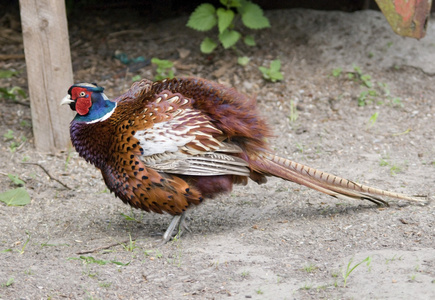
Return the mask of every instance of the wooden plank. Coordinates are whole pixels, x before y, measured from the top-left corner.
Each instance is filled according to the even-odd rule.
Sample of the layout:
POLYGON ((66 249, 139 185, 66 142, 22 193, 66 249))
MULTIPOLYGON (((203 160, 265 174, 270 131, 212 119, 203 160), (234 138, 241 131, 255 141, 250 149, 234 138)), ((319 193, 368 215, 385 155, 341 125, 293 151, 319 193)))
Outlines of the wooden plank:
POLYGON ((59 102, 66 94, 69 87, 73 82, 73 77, 69 41, 65 5, 65 0, 20 0, 20 10, 22 26, 25 57, 26 61, 31 108, 33 129, 36 149, 40 151, 51 152, 66 148, 70 144, 69 131, 69 124, 73 115, 70 109, 59 106, 59 102))

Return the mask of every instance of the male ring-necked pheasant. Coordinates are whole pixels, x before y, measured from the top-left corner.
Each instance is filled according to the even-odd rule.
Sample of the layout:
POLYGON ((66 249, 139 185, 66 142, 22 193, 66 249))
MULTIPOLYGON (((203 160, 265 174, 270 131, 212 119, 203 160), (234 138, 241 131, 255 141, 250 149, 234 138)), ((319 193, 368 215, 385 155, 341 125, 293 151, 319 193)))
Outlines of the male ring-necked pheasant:
POLYGON ((196 78, 181 78, 153 82, 146 80, 134 83, 129 91, 112 101, 105 96, 103 88, 94 84, 84 83, 72 85, 61 104, 67 104, 78 113, 71 123, 70 131, 72 143, 80 155, 101 170, 106 186, 123 201, 136 208, 159 213, 166 212, 175 216, 164 236, 167 241, 176 226, 183 220, 184 212, 193 204, 198 205, 205 199, 231 191, 233 184, 246 184, 249 178, 258 183, 265 183, 267 176, 274 176, 297 183, 338 198, 351 198, 371 201, 379 205, 388 205, 378 196, 385 196, 412 201, 423 201, 417 198, 365 186, 303 165, 274 155, 266 141, 272 135, 265 122, 260 116, 253 100, 235 90, 207 80, 196 78))

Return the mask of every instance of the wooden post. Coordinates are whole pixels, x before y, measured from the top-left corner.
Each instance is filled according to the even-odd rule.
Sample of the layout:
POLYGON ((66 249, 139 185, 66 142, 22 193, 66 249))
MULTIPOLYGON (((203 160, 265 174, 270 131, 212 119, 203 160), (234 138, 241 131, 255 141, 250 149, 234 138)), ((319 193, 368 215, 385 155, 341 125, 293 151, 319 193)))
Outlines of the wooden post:
POLYGON ((65 0, 20 0, 20 8, 26 64, 31 105, 32 123, 36 149, 40 151, 51 152, 66 148, 70 144, 69 131, 69 124, 73 116, 72 111, 67 107, 60 107, 59 103, 66 94, 69 87, 73 82, 73 77, 67 23, 65 5, 65 0))

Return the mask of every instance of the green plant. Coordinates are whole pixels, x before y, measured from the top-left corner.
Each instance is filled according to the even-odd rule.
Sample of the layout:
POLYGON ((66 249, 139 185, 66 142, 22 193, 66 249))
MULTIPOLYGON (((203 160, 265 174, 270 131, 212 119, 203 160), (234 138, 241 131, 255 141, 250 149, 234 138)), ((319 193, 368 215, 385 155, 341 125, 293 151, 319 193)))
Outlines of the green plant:
POLYGON ((2 193, 0 193, 0 202, 4 202, 6 205, 11 206, 22 206, 26 205, 31 202, 30 201, 30 197, 28 193, 24 188, 20 187, 15 189, 8 190, 2 193))
POLYGON ((316 289, 317 291, 324 290, 329 286, 327 285, 323 285, 316 287, 316 289))
POLYGON ((132 80, 133 82, 138 81, 142 78, 141 77, 140 75, 136 75, 132 77, 132 80))
POLYGON ((163 60, 156 58, 152 58, 150 62, 154 64, 157 66, 156 71, 157 75, 153 78, 156 80, 161 80, 167 78, 173 78, 174 76, 174 72, 172 69, 174 65, 172 61, 167 60, 163 60))
POLYGON ((110 193, 109 189, 107 188, 105 188, 101 191, 97 193, 101 194, 106 193, 110 193))
POLYGON ((307 273, 311 273, 314 272, 317 268, 314 264, 310 263, 306 265, 303 268, 303 270, 307 272, 307 273))
POLYGON ((24 90, 17 86, 15 86, 11 88, 6 88, 0 87, 0 98, 9 99, 15 101, 16 101, 18 96, 21 96, 22 98, 26 98, 27 96, 24 90))
POLYGON ((124 263, 116 261, 110 260, 112 261, 102 260, 98 260, 91 256, 81 256, 77 258, 75 257, 71 257, 67 259, 70 260, 81 260, 85 265, 90 264, 106 265, 106 264, 110 263, 115 264, 121 266, 126 266, 130 264, 130 262, 126 263, 124 263))
POLYGON ((270 64, 270 67, 268 68, 262 66, 258 67, 262 74, 264 79, 274 82, 283 80, 283 75, 280 70, 281 68, 281 62, 279 59, 275 59, 277 60, 273 60, 270 64))
POLYGON ((136 218, 135 213, 135 212, 132 208, 130 211, 130 215, 124 214, 125 213, 120 213, 124 218, 125 220, 130 221, 134 221, 138 223, 142 223, 141 222, 140 220, 136 218))
POLYGON ((399 97, 395 97, 391 99, 392 104, 396 106, 402 107, 404 106, 402 102, 402 99, 399 97))
POLYGON ((111 282, 101 282, 100 281, 99 286, 105 288, 109 288, 112 284, 111 282))
POLYGON ((9 174, 8 175, 9 179, 11 180, 14 185, 18 186, 22 186, 26 183, 24 181, 20 179, 17 175, 9 174))
POLYGON ((27 141, 27 139, 25 136, 21 136, 20 138, 15 137, 14 133, 15 132, 9 129, 6 133, 3 134, 3 137, 6 142, 10 142, 9 144, 9 148, 12 153, 16 151, 17 148, 27 141))
POLYGON ((375 112, 370 118, 368 123, 366 127, 368 129, 372 127, 373 127, 377 120, 379 113, 380 112, 375 112))
POLYGON ((171 243, 172 245, 176 245, 177 251, 176 251, 167 258, 167 261, 172 264, 177 266, 179 268, 181 267, 183 260, 182 262, 183 255, 182 246, 179 234, 178 234, 172 239, 171 243))
POLYGON ((396 174, 402 171, 400 170, 402 169, 399 165, 392 163, 388 161, 387 162, 388 157, 383 157, 385 158, 381 158, 380 161, 379 165, 383 167, 385 166, 389 166, 390 168, 390 172, 392 176, 398 175, 396 174))
POLYGON ((373 103, 376 98, 378 95, 379 94, 375 91, 377 90, 370 89, 368 90, 363 90, 358 97, 358 106, 365 106, 368 104, 373 103))
MULTIPOLYGON (((248 0, 219 0, 224 7, 215 8, 212 4, 206 3, 199 5, 191 15, 186 26, 198 31, 208 31, 212 29, 216 26, 218 27, 218 40, 226 50, 227 49, 235 46, 238 41, 243 37, 244 43, 249 46, 253 46, 256 44, 253 35, 242 36, 240 32, 235 30, 236 23, 240 19, 243 25, 250 29, 262 29, 270 27, 269 20, 265 17, 262 9, 256 4, 248 0)), ((218 45, 216 41, 209 37, 205 37, 200 46, 201 53, 210 53, 214 51, 218 45)))
POLYGON ((25 128, 30 127, 31 127, 31 123, 27 122, 29 121, 23 120, 21 121, 20 122, 20 126, 25 128))
POLYGON ((8 131, 6 133, 5 132, 3 136, 5 141, 9 141, 15 138, 14 133, 12 130, 8 129, 8 131))
POLYGON ((359 78, 363 84, 364 85, 369 88, 371 88, 373 87, 372 78, 371 76, 367 74, 363 74, 361 70, 358 66, 354 66, 354 69, 359 78))
POLYGON ((337 78, 338 77, 340 76, 342 72, 342 68, 336 68, 332 70, 332 76, 337 78))
POLYGON ((0 78, 10 78, 19 74, 19 72, 17 71, 7 70, 1 69, 0 72, 0 78))
MULTIPOLYGON (((162 258, 163 256, 162 252, 158 249, 154 250, 145 250, 144 253, 145 256, 151 256, 154 252, 155 257, 158 258, 162 258)), ((152 257, 151 257, 152 259, 154 258, 152 257)))
POLYGON ((238 64, 242 66, 246 66, 249 62, 250 60, 251 59, 246 56, 242 56, 244 57, 238 57, 238 64))
POLYGON ((82 274, 87 276, 91 278, 96 278, 98 276, 98 272, 94 271, 96 272, 92 272, 92 270, 88 267, 90 266, 86 265, 86 270, 82 271, 82 274))
POLYGON ((211 267, 213 267, 218 270, 219 268, 219 260, 212 262, 208 265, 211 267))
POLYGON ((14 282, 15 281, 13 277, 10 277, 4 284, 5 287, 7 287, 11 286, 14 282))
POLYGON ((387 264, 396 260, 402 260, 402 256, 400 256, 396 258, 396 256, 395 254, 392 258, 388 259, 386 259, 386 264, 387 264))
POLYGON ((303 154, 304 152, 304 145, 297 142, 296 143, 296 147, 300 152, 301 153, 303 154))
MULTIPOLYGON (((360 93, 357 98, 359 106, 365 106, 372 103, 376 103, 382 105, 387 100, 390 104, 394 106, 403 107, 402 99, 399 97, 394 97, 392 96, 388 86, 386 83, 378 82, 374 82, 371 75, 363 73, 359 66, 353 65, 353 71, 346 72, 346 78, 360 84, 362 89, 360 93)), ((342 68, 336 68, 332 70, 332 76, 337 78, 341 76, 342 72, 342 68)))
POLYGON ((371 262, 371 258, 369 255, 367 258, 356 264, 352 267, 351 266, 353 259, 354 258, 350 259, 350 260, 347 266, 346 270, 344 270, 342 274, 344 281, 344 287, 346 287, 347 281, 351 273, 360 265, 365 262, 367 262, 367 266, 369 266, 371 262))
POLYGON ((135 240, 132 240, 130 233, 129 235, 129 240, 128 244, 125 244, 121 243, 121 245, 126 251, 130 251, 130 252, 134 251, 134 249, 138 248, 135 244, 135 240))
POLYGON ((402 168, 400 166, 396 165, 394 165, 394 164, 390 166, 390 172, 392 176, 394 176, 401 172, 402 170, 402 168))
POLYGON ((241 275, 243 278, 247 278, 249 275, 250 274, 249 271, 243 271, 241 274, 241 275))
POLYGON ((265 293, 259 288, 259 289, 255 291, 256 293, 260 295, 265 293))

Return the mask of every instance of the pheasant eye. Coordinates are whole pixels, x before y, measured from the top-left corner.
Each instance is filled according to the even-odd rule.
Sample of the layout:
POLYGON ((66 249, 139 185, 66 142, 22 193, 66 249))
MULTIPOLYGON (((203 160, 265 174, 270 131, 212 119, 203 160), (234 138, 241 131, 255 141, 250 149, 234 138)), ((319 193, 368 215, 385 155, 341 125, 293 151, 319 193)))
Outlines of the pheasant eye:
POLYGON ((79 96, 81 97, 85 97, 86 95, 87 94, 83 91, 81 92, 80 92, 79 96))

